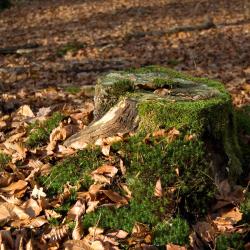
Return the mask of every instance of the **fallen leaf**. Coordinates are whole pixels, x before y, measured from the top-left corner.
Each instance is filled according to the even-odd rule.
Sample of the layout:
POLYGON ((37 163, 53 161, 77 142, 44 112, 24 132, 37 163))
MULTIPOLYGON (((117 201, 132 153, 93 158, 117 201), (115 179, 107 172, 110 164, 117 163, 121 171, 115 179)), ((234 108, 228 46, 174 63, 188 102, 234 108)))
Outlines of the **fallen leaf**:
POLYGON ((23 116, 30 117, 35 117, 35 116, 31 109, 29 105, 24 105, 22 106, 17 110, 17 114, 19 114, 23 116))
POLYGON ((99 201, 89 201, 87 204, 86 214, 87 213, 89 213, 94 211, 97 207, 99 203, 99 201))
POLYGON ((167 136, 168 139, 170 143, 171 142, 177 138, 178 138, 180 134, 179 130, 175 129, 177 128, 173 128, 169 130, 168 129, 167 136))
POLYGON ((87 241, 83 239, 84 240, 70 240, 66 241, 63 245, 64 245, 65 250, 93 250, 93 249, 89 243, 87 242, 89 241, 87 241))
POLYGON ((20 206, 25 212, 26 213, 31 217, 35 217, 39 215, 41 213, 42 209, 42 208, 38 203, 37 201, 31 198, 25 202, 20 206))
POLYGON ((81 217, 77 216, 75 220, 76 223, 72 233, 72 239, 75 240, 80 240, 83 236, 83 226, 82 222, 83 224, 81 217))
POLYGON ((163 192, 160 178, 159 178, 156 183, 155 190, 154 191, 154 195, 157 197, 162 197, 163 196, 163 192))
POLYGON ((115 192, 111 190, 103 190, 102 192, 112 201, 117 204, 115 205, 118 207, 120 207, 122 205, 127 205, 128 203, 127 199, 116 192, 115 192))
POLYGON ((184 246, 181 246, 170 243, 171 244, 167 244, 166 246, 166 250, 186 250, 188 249, 184 246))
POLYGON ((195 231, 199 236, 205 244, 210 244, 211 247, 213 247, 215 241, 216 233, 215 229, 208 223, 204 221, 199 221, 201 222, 197 222, 193 227, 195 231))
POLYGON ((18 180, 18 181, 11 184, 9 186, 0 188, 0 192, 4 193, 13 194, 14 194, 19 191, 23 190, 24 193, 28 183, 27 182, 22 180, 18 180))
POLYGON ((114 237, 120 239, 125 239, 128 235, 129 234, 125 231, 121 230, 117 230, 112 232, 107 233, 107 236, 110 237, 114 237))
POLYGON ((97 227, 89 227, 89 229, 88 230, 90 235, 94 237, 96 237, 98 235, 103 234, 104 230, 104 229, 97 227))
POLYGON ((52 228, 51 231, 48 233, 43 235, 42 238, 45 240, 49 240, 50 242, 59 241, 68 235, 69 230, 68 225, 61 225, 63 226, 52 228))
POLYGON ((80 200, 79 199, 69 211, 68 210, 67 217, 69 219, 74 220, 78 217, 82 216, 85 212, 85 201, 80 200))
POLYGON ((110 165, 103 165, 91 173, 92 178, 97 182, 104 183, 106 183, 110 184, 111 183, 112 179, 116 174, 118 171, 119 170, 115 167, 110 165))

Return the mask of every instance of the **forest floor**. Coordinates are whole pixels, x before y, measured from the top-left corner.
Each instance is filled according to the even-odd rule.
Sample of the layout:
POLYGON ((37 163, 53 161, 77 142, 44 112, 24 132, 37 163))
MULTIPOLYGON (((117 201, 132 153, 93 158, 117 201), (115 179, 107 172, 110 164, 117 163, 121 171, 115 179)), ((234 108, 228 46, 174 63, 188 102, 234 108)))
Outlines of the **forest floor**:
MULTIPOLYGON (((65 192, 59 197, 47 198, 45 193, 37 187, 36 176, 42 173, 48 173, 52 165, 75 152, 65 148, 57 143, 71 133, 84 127, 91 121, 93 109, 93 86, 98 76, 105 72, 150 65, 162 65, 198 76, 221 80, 232 96, 233 104, 239 108, 250 104, 250 15, 243 1, 237 0, 226 1, 196 0, 177 1, 171 0, 146 1, 136 0, 54 0, 32 1, 24 0, 15 2, 11 8, 0 11, 0 80, 1 102, 0 133, 0 158, 2 170, 0 178, 0 224, 2 229, 0 233, 0 243, 6 247, 20 249, 21 244, 25 244, 27 249, 44 249, 45 245, 53 249, 66 239, 80 239, 79 224, 71 229, 63 226, 52 230, 51 222, 59 216, 52 208, 62 204, 69 194, 69 187, 65 185, 65 192), (29 124, 34 121, 42 122, 46 129, 42 128, 31 138, 33 127, 29 124), (199 29, 200 25, 210 20, 215 26, 208 29, 199 29), (31 234, 38 239, 40 234, 41 238, 35 246, 31 234), (193 31, 186 31, 184 27, 194 27, 193 31), (68 125, 57 126, 61 120, 68 125), (51 207, 46 205, 47 202, 55 204, 51 207), (69 235, 70 230, 74 232, 74 236, 69 235), (56 240, 49 242, 50 237, 56 240), (65 119, 58 113, 63 113, 65 119), (30 212, 31 207, 34 211, 30 212)), ((105 238, 103 233, 94 231, 84 244, 92 244, 91 249, 111 249, 118 249, 117 241, 127 237, 134 238, 121 231, 117 237, 111 234, 105 238)), ((224 231, 235 232, 249 236, 249 228, 234 225, 242 219, 242 213, 235 203, 229 216, 234 222, 222 226, 224 231)), ((197 240, 208 246, 214 246, 216 233, 207 223, 200 226, 196 233, 200 235, 197 240), (213 235, 202 235, 203 230, 213 235)), ((78 203, 70 214, 75 218, 83 213, 83 205, 78 203)), ((242 192, 246 193, 249 176, 244 181, 242 192)), ((181 248, 168 244, 169 249, 187 249, 181 248)), ((245 139, 250 143, 250 136, 246 135, 245 139)), ((75 249, 87 249, 86 245, 75 249)), ((245 249, 249 249, 245 239, 245 249)), ((149 246, 151 242, 142 242, 149 246)), ((63 218, 57 219, 62 222, 63 218)))

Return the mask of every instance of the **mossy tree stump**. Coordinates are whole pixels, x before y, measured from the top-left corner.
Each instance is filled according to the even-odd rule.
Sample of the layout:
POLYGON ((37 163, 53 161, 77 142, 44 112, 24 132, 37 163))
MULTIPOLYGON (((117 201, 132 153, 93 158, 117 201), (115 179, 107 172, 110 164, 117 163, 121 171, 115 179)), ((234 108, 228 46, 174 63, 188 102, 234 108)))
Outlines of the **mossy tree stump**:
MULTIPOLYGON (((122 229, 131 232, 135 222, 140 222, 149 225, 153 233, 153 244, 160 245, 170 242, 182 245, 188 243, 189 228, 185 218, 196 218, 205 214, 217 190, 216 184, 229 177, 232 181, 236 181, 242 170, 240 161, 241 153, 238 145, 234 115, 230 97, 222 84, 216 81, 188 76, 169 69, 158 67, 148 67, 127 72, 113 72, 101 77, 96 84, 94 121, 85 129, 65 141, 66 146, 77 148, 87 148, 83 150, 85 156, 84 163, 76 166, 80 171, 74 171, 72 165, 70 174, 66 177, 57 174, 63 170, 67 172, 67 164, 58 166, 53 169, 46 183, 52 183, 50 188, 54 187, 55 191, 59 193, 66 181, 74 184, 78 178, 83 182, 84 189, 89 182, 87 178, 95 168, 96 164, 91 156, 96 154, 94 150, 101 150, 87 145, 95 143, 99 138, 114 136, 118 133, 134 132, 123 141, 111 144, 110 159, 115 165, 121 158, 126 166, 126 174, 119 173, 115 184, 111 184, 107 188, 122 194, 121 182, 126 184, 131 192, 132 196, 127 205, 119 208, 101 206, 96 211, 84 215, 84 227, 87 228, 96 224, 107 229, 122 229), (160 178, 162 189, 162 197, 156 196, 154 190, 160 178), (168 133, 178 130, 178 136, 169 140, 168 133), (154 132, 160 129, 165 132, 158 137, 154 132)), ((102 160, 102 154, 98 153, 97 160, 102 160)))
POLYGON ((221 83, 203 78, 194 78, 172 70, 160 67, 148 67, 127 72, 116 72, 110 73, 100 78, 96 86, 95 99, 95 120, 89 127, 68 139, 64 145, 79 148, 84 148, 87 144, 94 143, 97 139, 116 135, 118 133, 123 133, 134 132, 137 134, 149 133, 162 128, 166 129, 175 128, 181 131, 182 135, 195 135, 196 140, 202 142, 206 156, 204 160, 209 161, 215 181, 220 181, 228 176, 234 181, 241 173, 240 152, 235 131, 235 127, 234 116, 230 97, 221 83))

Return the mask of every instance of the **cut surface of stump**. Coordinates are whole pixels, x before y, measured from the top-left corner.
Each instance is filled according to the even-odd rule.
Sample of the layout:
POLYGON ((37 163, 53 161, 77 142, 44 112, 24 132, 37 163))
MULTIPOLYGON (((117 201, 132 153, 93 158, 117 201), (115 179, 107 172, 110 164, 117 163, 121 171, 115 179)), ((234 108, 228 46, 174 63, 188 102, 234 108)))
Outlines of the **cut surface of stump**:
POLYGON ((221 83, 203 78, 194 78, 169 69, 158 67, 148 67, 128 72, 114 72, 107 74, 99 79, 96 86, 95 97, 95 102, 94 121, 90 126, 66 140, 65 145, 71 147, 80 149, 85 147, 89 144, 94 143, 98 139, 117 135, 119 133, 123 133, 133 132, 138 134, 143 133, 149 133, 162 128, 166 129, 175 128, 188 135, 195 134, 196 138, 204 143, 215 168, 214 173, 220 179, 224 178, 228 175, 234 178, 241 173, 241 167, 239 159, 240 154, 235 131, 234 119, 230 97, 221 83))

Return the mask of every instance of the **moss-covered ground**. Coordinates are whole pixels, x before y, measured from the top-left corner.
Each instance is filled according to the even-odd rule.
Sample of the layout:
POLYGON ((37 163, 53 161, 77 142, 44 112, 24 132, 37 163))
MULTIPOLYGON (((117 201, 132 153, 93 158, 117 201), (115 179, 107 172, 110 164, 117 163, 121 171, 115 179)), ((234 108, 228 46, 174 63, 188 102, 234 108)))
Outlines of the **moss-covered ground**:
POLYGON ((49 136, 53 129, 56 128, 63 119, 65 117, 64 115, 57 112, 54 112, 52 116, 45 121, 43 122, 36 122, 31 124, 28 129, 29 133, 28 137, 26 141, 26 145, 31 148, 38 147, 36 146, 42 145, 47 141, 49 140, 49 136))

